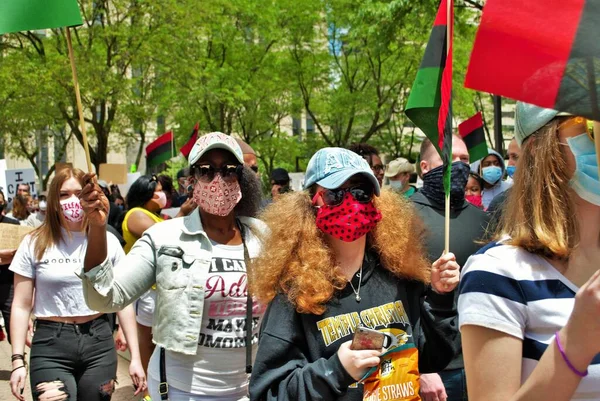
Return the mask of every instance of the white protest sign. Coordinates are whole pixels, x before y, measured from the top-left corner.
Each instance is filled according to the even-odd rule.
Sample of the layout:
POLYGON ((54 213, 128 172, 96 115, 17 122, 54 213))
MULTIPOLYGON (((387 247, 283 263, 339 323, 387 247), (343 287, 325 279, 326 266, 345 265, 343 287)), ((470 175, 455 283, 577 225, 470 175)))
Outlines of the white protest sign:
POLYGON ((127 173, 127 183, 125 184, 118 184, 119 189, 123 197, 126 197, 128 191, 131 185, 142 175, 141 172, 137 172, 133 173, 127 173))
POLYGON ((26 168, 22 169, 14 169, 6 170, 5 176, 6 178, 6 186, 7 190, 6 193, 7 201, 11 202, 17 194, 18 185, 24 184, 28 184, 30 191, 30 195, 37 196, 37 191, 36 174, 34 168, 26 168))
POLYGON ((0 190, 6 195, 7 190, 6 185, 6 160, 4 159, 0 159, 0 190))
POLYGON ((305 179, 305 173, 301 172, 291 172, 293 173, 289 173, 290 179, 291 179, 290 186, 294 191, 302 191, 305 179))

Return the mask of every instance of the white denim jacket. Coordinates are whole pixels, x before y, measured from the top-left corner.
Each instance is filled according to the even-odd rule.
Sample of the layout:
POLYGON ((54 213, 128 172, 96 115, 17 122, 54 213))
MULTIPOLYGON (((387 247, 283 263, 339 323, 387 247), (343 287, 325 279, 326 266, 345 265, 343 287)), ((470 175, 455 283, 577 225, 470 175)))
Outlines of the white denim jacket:
MULTIPOLYGON (((82 272, 83 289, 85 300, 91 309, 103 312, 113 312, 121 310, 134 301, 156 284, 156 304, 152 328, 154 341, 157 345, 171 351, 192 355, 196 354, 201 326, 205 295, 205 286, 212 258, 212 244, 203 229, 197 208, 191 215, 162 222, 150 227, 134 245, 129 253, 115 267, 107 260, 86 273, 82 272)), ((260 250, 260 242, 256 235, 264 232, 266 226, 259 220, 246 217, 240 217, 244 232, 245 242, 251 259, 256 258, 260 250)))

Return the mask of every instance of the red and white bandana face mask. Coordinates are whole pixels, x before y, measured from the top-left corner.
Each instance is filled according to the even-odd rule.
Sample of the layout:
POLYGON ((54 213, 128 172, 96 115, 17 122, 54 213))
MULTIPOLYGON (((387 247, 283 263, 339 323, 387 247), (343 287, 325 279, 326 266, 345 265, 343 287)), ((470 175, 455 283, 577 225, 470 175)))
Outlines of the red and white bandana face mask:
POLYGON ((349 191, 345 196, 341 204, 336 206, 324 205, 318 208, 316 219, 316 224, 319 229, 325 233, 346 242, 351 242, 355 241, 373 230, 382 217, 381 212, 375 208, 372 201, 367 203, 361 203, 355 200, 349 191))
POLYGON ((194 202, 203 210, 210 214, 220 216, 226 216, 232 211, 242 198, 241 189, 237 180, 230 183, 224 181, 220 174, 216 174, 214 178, 211 182, 205 183, 198 181, 195 183, 193 195, 194 202))

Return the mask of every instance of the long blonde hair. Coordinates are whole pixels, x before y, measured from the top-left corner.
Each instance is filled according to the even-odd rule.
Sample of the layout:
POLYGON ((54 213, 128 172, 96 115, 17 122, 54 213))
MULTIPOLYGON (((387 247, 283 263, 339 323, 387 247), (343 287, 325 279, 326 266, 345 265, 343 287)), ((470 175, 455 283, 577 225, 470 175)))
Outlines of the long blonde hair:
MULTIPOLYGON (((275 203, 268 207, 261 217, 268 227, 269 232, 263 239, 263 253, 253 264, 253 276, 251 280, 253 292, 262 302, 268 303, 279 293, 285 294, 299 313, 322 314, 326 309, 325 304, 340 290, 347 286, 347 281, 336 263, 332 249, 328 246, 323 233, 315 225, 315 214, 309 194, 305 192, 294 192, 283 196, 275 203)), ((388 190, 383 190, 380 197, 374 200, 375 206, 382 212, 382 219, 367 237, 368 245, 379 254, 381 265, 398 277, 422 281, 428 284, 430 277, 430 266, 425 254, 422 239, 424 231, 423 225, 409 201, 388 190)))
POLYGON ((551 258, 564 259, 568 258, 579 240, 579 228, 575 217, 576 213, 572 190, 569 185, 570 175, 566 159, 561 148, 558 135, 559 127, 565 118, 556 118, 533 134, 523 143, 514 179, 514 184, 505 206, 496 238, 510 237, 505 243, 523 248, 529 252, 551 258))
MULTIPOLYGON (((34 247, 34 252, 36 260, 40 260, 43 256, 46 249, 56 245, 65 240, 61 228, 65 226, 66 221, 63 215, 60 203, 60 191, 64 182, 71 178, 77 179, 82 186, 84 185, 83 178, 84 172, 75 168, 65 167, 56 173, 48 188, 46 217, 41 225, 31 235, 33 241, 35 242, 34 247)), ((85 217, 84 219, 84 230, 87 225, 85 217)))

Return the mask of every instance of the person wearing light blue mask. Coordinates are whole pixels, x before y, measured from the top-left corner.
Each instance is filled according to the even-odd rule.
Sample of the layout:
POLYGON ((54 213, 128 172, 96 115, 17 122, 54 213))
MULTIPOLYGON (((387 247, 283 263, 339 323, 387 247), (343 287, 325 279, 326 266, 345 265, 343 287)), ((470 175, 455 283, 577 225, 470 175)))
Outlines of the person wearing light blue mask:
POLYGON ((482 193, 482 202, 485 211, 487 209, 494 198, 505 191, 510 188, 512 184, 502 180, 505 170, 505 166, 503 158, 498 152, 490 148, 488 151, 488 155, 479 161, 479 168, 478 173, 483 178, 484 186, 482 193))
POLYGON ((516 170, 516 165, 520 154, 520 150, 518 146, 517 142, 514 137, 509 144, 507 149, 508 157, 508 161, 506 164, 506 173, 508 177, 507 181, 512 181, 512 179, 516 170))
POLYGON ((389 181, 389 185, 396 193, 404 195, 407 198, 411 197, 417 190, 409 184, 410 176, 415 171, 415 167, 406 159, 401 157, 390 162, 386 167, 384 175, 389 181))
POLYGON ((469 398, 475 400, 542 400, 565 401, 589 399, 600 400, 600 354, 598 309, 590 306, 600 303, 600 275, 597 268, 600 255, 600 181, 593 137, 584 118, 565 115, 556 111, 518 102, 516 106, 515 135, 521 150, 514 184, 492 243, 470 258, 462 269, 458 309, 469 398))

